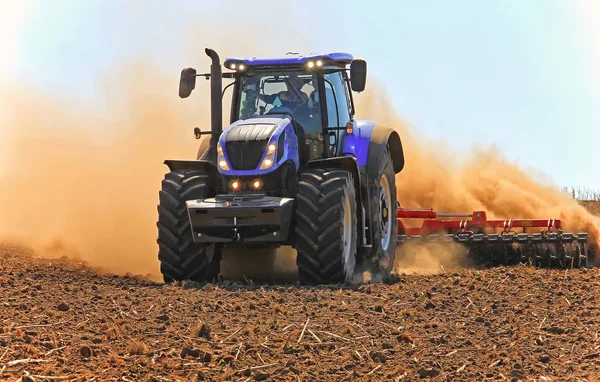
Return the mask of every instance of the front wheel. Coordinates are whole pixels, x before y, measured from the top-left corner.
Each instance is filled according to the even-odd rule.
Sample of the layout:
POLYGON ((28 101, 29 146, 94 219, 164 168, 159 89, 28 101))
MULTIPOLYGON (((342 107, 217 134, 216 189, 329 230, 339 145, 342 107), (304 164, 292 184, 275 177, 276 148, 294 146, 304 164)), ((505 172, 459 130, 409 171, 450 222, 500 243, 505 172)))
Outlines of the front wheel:
POLYGON ((308 169, 301 174, 297 195, 296 212, 296 242, 294 246, 297 251, 298 280, 302 284, 330 284, 348 282, 353 278, 356 260, 357 242, 357 204, 353 178, 350 172, 337 169, 308 169))
POLYGON ((187 280, 202 282, 211 282, 218 276, 220 269, 220 248, 214 244, 198 244, 193 242, 192 234, 185 201, 193 199, 203 199, 209 197, 209 175, 202 171, 173 171, 166 174, 159 193, 158 220, 157 224, 160 268, 165 283, 187 280))

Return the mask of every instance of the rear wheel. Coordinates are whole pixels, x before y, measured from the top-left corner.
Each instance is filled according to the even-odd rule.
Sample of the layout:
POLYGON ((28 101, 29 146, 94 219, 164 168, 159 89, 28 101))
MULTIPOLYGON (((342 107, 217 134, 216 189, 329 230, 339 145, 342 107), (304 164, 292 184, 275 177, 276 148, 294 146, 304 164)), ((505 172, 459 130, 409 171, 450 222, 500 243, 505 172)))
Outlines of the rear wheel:
POLYGON ((195 171, 173 171, 166 174, 159 194, 158 217, 158 237, 160 269, 165 282, 188 280, 201 282, 206 281, 211 282, 218 276, 220 269, 220 249, 214 244, 194 244, 185 201, 195 199, 203 199, 210 196, 209 177, 206 172, 193 170, 195 171))
POLYGON ((393 168, 393 164, 389 148, 387 148, 382 154, 379 159, 378 171, 375 178, 370 198, 371 224, 373 235, 373 244, 369 256, 374 265, 376 270, 389 274, 393 269, 397 239, 397 214, 398 204, 396 198, 396 194, 395 173, 393 168))
POLYGON ((356 195, 353 178, 350 172, 337 169, 310 169, 302 172, 298 186, 296 210, 296 240, 298 279, 301 284, 320 284, 343 283, 351 280, 354 275, 354 271, 356 260, 357 238, 357 214, 356 195))

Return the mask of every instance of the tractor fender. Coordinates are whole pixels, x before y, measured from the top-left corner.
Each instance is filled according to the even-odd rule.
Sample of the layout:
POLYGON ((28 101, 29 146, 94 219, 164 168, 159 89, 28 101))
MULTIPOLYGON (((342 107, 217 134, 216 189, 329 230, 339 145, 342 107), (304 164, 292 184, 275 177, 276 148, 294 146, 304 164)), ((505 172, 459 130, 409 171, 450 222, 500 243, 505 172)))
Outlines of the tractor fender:
POLYGON ((361 178, 357 162, 355 158, 348 156, 341 156, 343 157, 338 157, 323 159, 312 160, 307 162, 304 168, 338 168, 349 172, 352 174, 356 192, 357 204, 357 216, 358 226, 363 230, 363 215, 362 211, 363 201, 362 195, 363 191, 363 187, 361 187, 361 178))
POLYGON ((217 173, 217 168, 212 162, 203 160, 165 160, 164 163, 168 167, 170 171, 195 170, 205 171, 208 173, 217 173))
POLYGON ((355 156, 359 167, 365 169, 370 180, 374 177, 378 169, 377 159, 388 146, 391 154, 395 173, 401 172, 404 167, 404 156, 401 139, 397 131, 389 127, 370 121, 354 120, 353 134, 347 134, 345 138, 344 146, 342 155, 351 155, 355 156))
POLYGON ((210 137, 204 137, 201 141, 198 150, 197 155, 197 159, 200 160, 208 160, 208 157, 210 145, 210 137))
POLYGON ((354 179, 356 190, 357 188, 358 194, 356 195, 360 195, 360 176, 358 166, 355 159, 349 156, 344 156, 342 157, 338 157, 323 159, 311 160, 306 163, 305 168, 338 168, 347 171, 351 172, 354 179))

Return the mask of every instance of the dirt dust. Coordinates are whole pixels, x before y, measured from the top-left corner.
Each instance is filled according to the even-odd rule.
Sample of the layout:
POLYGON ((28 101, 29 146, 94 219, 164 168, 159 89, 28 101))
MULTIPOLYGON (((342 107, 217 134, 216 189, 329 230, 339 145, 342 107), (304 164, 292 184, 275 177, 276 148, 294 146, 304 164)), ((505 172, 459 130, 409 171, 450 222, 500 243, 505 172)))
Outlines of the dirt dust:
MULTIPOLYGON (((405 157, 405 168, 396 178, 398 199, 402 207, 433 208, 441 212, 463 212, 470 213, 475 210, 486 210, 489 219, 522 218, 561 219, 565 232, 588 232, 595 243, 600 243, 600 217, 592 215, 585 207, 553 185, 544 181, 544 174, 527 172, 504 156, 497 147, 475 148, 467 152, 457 150, 442 144, 425 141, 416 135, 417 127, 408 125, 391 104, 383 85, 370 79, 365 92, 357 97, 358 118, 370 119, 395 128, 401 136, 405 157)), ((403 251, 397 253, 396 270, 402 272, 418 272, 427 273, 440 271, 442 266, 459 266, 465 263, 465 251, 459 246, 444 247, 441 251, 431 245, 422 247, 410 255, 403 251)), ((418 226, 422 220, 416 220, 418 226)))
MULTIPOLYGON (((4 135, 0 148, 5 165, 0 168, 0 239, 22 241, 34 247, 39 256, 76 258, 116 273, 149 274, 158 277, 158 268, 155 221, 158 190, 163 175, 167 169, 162 163, 164 159, 195 159, 198 142, 192 138, 192 127, 200 125, 209 126, 209 99, 208 82, 201 80, 189 101, 177 98, 178 72, 169 74, 141 58, 115 65, 108 74, 99 79, 107 105, 103 108, 95 108, 56 92, 43 93, 24 83, 21 87, 0 86, 1 129, 4 135)), ((534 180, 505 158, 494 148, 462 152, 424 141, 417 136, 415 128, 404 123, 398 112, 386 101, 388 92, 371 78, 365 93, 357 95, 358 117, 374 120, 396 128, 402 137, 407 166, 397 178, 399 200, 402 206, 432 208, 453 212, 486 209, 491 217, 557 217, 563 219, 567 230, 589 232, 597 240, 600 236, 600 220, 554 188, 534 180), (467 157, 463 164, 456 161, 458 157, 467 157)), ((294 264, 294 251, 287 249, 278 251, 278 256, 253 257, 224 261, 225 272, 244 273, 274 269, 287 273, 294 264)), ((463 261, 459 247, 444 254, 427 249, 411 257, 398 256, 398 270, 439 271, 441 263, 459 264, 463 261)), ((222 58, 239 48, 245 53, 254 47, 258 55, 265 49, 247 40, 239 43, 228 35, 221 41, 215 41, 213 47, 220 50, 222 58)), ((193 66, 208 69, 208 59, 197 45, 193 66)))

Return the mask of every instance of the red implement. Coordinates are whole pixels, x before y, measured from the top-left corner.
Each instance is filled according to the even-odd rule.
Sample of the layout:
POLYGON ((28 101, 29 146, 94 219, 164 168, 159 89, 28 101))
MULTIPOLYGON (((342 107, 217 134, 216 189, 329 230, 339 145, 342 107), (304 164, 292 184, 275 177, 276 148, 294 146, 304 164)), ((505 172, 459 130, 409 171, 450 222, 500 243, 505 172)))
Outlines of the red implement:
POLYGON ((510 232, 514 228, 523 228, 523 232, 528 228, 546 228, 550 233, 561 228, 561 223, 560 219, 516 219, 494 220, 487 220, 487 216, 485 211, 475 211, 471 213, 441 213, 431 209, 415 209, 399 208, 397 213, 398 221, 398 234, 411 236, 414 235, 428 235, 434 232, 447 231, 454 233, 465 232, 474 229, 495 228, 501 228, 503 232, 510 232), (401 219, 424 219, 421 227, 407 228, 401 219), (449 218, 471 218, 469 219, 462 219, 446 220, 449 218))

